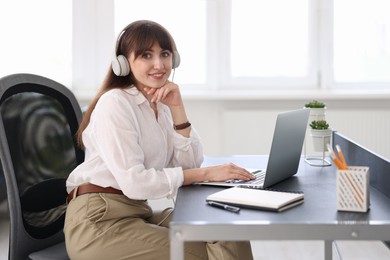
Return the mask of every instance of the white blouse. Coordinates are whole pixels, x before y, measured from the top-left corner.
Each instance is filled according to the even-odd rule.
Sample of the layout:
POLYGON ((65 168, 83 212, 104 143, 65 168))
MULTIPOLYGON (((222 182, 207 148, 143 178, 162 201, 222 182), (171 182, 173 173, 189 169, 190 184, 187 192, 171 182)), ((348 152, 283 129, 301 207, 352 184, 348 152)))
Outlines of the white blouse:
POLYGON ((85 161, 72 171, 67 180, 67 191, 69 192, 77 186, 87 182, 104 187, 111 187, 122 190, 127 197, 138 200, 150 199, 171 198, 175 196, 179 187, 183 184, 183 169, 195 168, 200 167, 203 160, 203 149, 199 137, 194 128, 191 129, 190 137, 186 138, 174 131, 172 118, 169 108, 165 105, 157 102, 158 120, 156 120, 155 114, 144 95, 135 88, 135 86, 127 89, 113 89, 101 96, 91 116, 91 121, 83 133, 83 141, 86 148, 85 155, 85 161))

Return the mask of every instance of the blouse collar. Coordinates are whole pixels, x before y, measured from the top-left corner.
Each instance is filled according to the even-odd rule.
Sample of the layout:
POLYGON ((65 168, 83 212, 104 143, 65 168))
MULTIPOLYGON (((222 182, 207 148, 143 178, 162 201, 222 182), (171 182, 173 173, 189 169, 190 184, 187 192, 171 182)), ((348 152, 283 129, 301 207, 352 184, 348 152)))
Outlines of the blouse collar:
POLYGON ((137 104, 140 104, 146 101, 147 101, 146 97, 133 85, 128 88, 124 89, 125 92, 130 95, 135 97, 137 104))

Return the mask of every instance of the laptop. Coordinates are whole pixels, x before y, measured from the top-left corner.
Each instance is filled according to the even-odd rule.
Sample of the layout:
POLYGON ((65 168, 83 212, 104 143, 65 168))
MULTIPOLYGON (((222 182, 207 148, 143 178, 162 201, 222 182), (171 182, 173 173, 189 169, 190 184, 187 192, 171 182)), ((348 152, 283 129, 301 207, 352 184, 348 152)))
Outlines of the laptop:
POLYGON ((236 180, 229 180, 221 182, 205 182, 195 183, 200 185, 223 186, 230 187, 246 185, 261 188, 267 188, 288 178, 296 174, 298 169, 300 160, 307 127, 310 110, 305 108, 296 110, 284 112, 278 114, 274 131, 272 143, 267 165, 266 169, 247 169, 255 175, 256 175, 256 179, 248 181, 236 180))

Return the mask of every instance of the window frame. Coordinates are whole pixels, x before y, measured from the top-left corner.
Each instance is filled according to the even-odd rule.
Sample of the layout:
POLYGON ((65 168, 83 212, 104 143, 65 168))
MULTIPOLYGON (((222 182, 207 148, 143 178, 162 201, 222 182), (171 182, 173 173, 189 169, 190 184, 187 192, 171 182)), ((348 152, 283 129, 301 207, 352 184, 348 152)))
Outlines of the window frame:
MULTIPOLYGON (((216 93, 241 92, 246 96, 263 91, 268 91, 268 93, 285 92, 286 94, 298 91, 317 95, 326 92, 326 95, 331 97, 339 92, 350 92, 354 88, 354 96, 360 92, 366 96, 370 89, 375 96, 379 93, 390 93, 389 82, 378 83, 368 82, 336 83, 333 79, 333 0, 309 0, 309 7, 309 55, 310 59, 309 64, 310 72, 309 77, 301 80, 289 78, 232 78, 229 72, 230 68, 230 44, 225 44, 229 42, 230 14, 231 0, 207 0, 206 60, 205 68, 206 72, 206 80, 205 84, 182 85, 183 92, 192 93, 205 93, 199 95, 207 95, 208 91, 216 93)), ((72 89, 80 98, 89 98, 94 94, 106 75, 114 50, 116 39, 114 28, 114 17, 115 13, 114 0, 104 1, 87 0, 83 1, 73 0, 73 70, 72 89)), ((257 96, 261 94, 253 94, 257 96)))
MULTIPOLYGON (((317 32, 318 22, 314 15, 317 8, 317 0, 312 1, 308 1, 309 16, 308 41, 308 73, 307 77, 298 78, 290 77, 248 77, 236 78, 231 75, 230 70, 231 59, 230 58, 230 30, 221 30, 219 34, 219 54, 221 58, 225 57, 219 65, 221 68, 219 71, 220 78, 219 83, 220 88, 225 89, 244 89, 253 90, 274 88, 285 90, 297 88, 304 89, 311 89, 318 86, 318 54, 317 50, 319 44, 317 32)), ((231 14, 230 10, 231 4, 231 0, 222 2, 226 5, 219 8, 221 17, 219 27, 222 28, 228 24, 230 29, 231 14)))

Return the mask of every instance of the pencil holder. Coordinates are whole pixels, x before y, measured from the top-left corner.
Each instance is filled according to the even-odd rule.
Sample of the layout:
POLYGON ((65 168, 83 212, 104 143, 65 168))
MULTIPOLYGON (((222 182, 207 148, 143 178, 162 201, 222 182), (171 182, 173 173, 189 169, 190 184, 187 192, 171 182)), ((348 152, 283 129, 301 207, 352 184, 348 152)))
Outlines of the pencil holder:
POLYGON ((364 167, 352 166, 345 170, 337 170, 337 190, 337 210, 342 211, 367 212, 370 205, 369 196, 369 167, 364 167))

